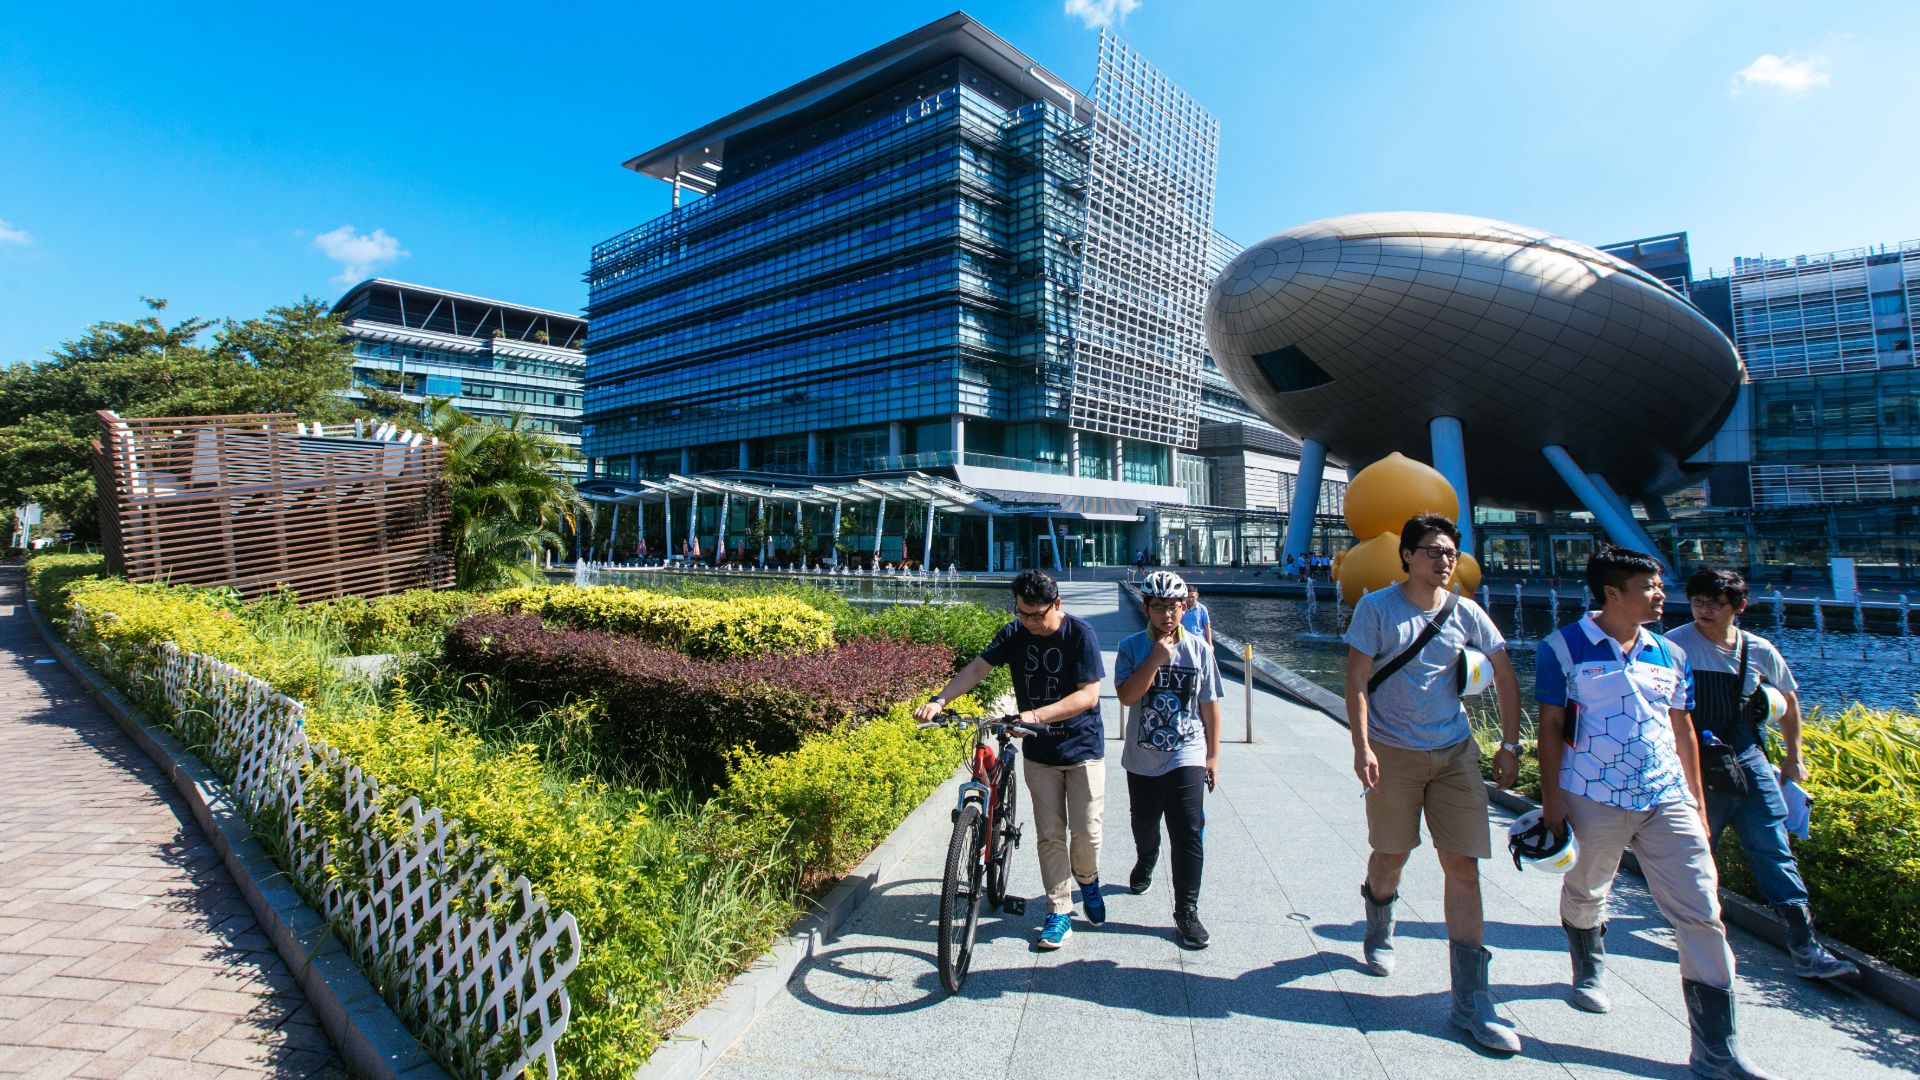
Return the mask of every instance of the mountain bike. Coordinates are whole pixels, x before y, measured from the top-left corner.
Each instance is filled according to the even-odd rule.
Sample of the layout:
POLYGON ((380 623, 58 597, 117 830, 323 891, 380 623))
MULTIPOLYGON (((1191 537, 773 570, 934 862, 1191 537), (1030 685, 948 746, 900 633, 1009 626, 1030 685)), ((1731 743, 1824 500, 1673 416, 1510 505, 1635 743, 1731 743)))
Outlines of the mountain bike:
POLYGON ((1036 734, 1032 729, 1019 725, 1016 717, 974 718, 946 712, 919 727, 971 727, 975 733, 970 779, 961 785, 952 818, 954 826, 947 854, 939 910, 938 964, 942 983, 949 992, 958 992, 968 975, 976 938, 982 901, 1013 914, 1024 913, 1024 898, 1007 899, 1011 853, 1022 840, 1017 818, 1017 789, 1013 766, 1019 755, 1012 738, 1036 734))

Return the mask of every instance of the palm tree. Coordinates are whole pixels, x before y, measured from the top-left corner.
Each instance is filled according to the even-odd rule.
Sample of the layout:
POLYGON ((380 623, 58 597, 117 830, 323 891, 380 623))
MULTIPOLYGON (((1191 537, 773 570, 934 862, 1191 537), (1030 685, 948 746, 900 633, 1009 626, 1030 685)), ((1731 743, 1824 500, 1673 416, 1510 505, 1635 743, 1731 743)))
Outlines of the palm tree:
POLYGON ((465 588, 494 588, 541 581, 539 554, 562 549, 561 527, 576 528, 584 502, 559 469, 559 463, 577 456, 569 447, 526 426, 523 415, 515 413, 504 422, 472 417, 456 409, 445 399, 434 399, 427 409, 430 432, 447 446, 447 475, 450 486, 457 586, 465 588))

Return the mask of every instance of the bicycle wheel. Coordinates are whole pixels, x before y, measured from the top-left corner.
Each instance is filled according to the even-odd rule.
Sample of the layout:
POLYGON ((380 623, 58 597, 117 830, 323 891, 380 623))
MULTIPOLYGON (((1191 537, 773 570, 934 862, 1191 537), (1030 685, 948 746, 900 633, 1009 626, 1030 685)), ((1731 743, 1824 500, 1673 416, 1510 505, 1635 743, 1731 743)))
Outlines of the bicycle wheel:
POLYGON ((970 802, 961 809, 955 823, 947 857, 939 911, 938 965, 942 982, 949 992, 958 992, 966 977, 974 947, 981 893, 981 851, 984 825, 980 805, 970 802))
POLYGON ((1010 770, 1001 782, 992 828, 994 843, 993 855, 987 866, 987 900, 996 909, 1003 905, 1007 895, 1014 836, 1017 829, 1017 783, 1010 770))

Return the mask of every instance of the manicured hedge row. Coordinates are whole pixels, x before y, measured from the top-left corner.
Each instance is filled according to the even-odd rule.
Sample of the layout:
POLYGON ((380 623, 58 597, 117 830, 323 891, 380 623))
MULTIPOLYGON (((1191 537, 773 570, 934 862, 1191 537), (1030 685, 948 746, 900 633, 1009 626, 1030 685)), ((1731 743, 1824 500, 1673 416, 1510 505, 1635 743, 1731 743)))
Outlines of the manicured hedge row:
MULTIPOLYGON (((957 670, 982 652, 1009 620, 1009 614, 971 603, 941 604, 894 604, 856 618, 845 635, 846 639, 881 638, 944 645, 951 650, 953 667, 957 670)), ((992 703, 1011 692, 1011 678, 1007 668, 995 669, 974 691, 983 702, 992 703)))
POLYGON ((419 589, 375 598, 346 597, 312 607, 313 616, 329 619, 343 636, 345 649, 357 655, 417 652, 438 652, 446 630, 459 619, 472 614, 499 609, 490 595, 464 591, 419 589))
POLYGON ((701 659, 765 656, 778 653, 817 652, 834 644, 834 618, 799 600, 781 596, 751 596, 725 600, 668 595, 618 586, 589 587, 544 586, 516 588, 493 594, 493 601, 503 612, 521 611, 569 628, 628 635, 701 659))
POLYGON ((529 615, 479 615, 458 622, 447 635, 445 660, 456 669, 488 675, 522 704, 554 706, 579 697, 598 700, 591 739, 597 754, 662 780, 684 779, 700 790, 723 779, 729 751, 749 745, 764 753, 789 753, 809 734, 827 731, 852 718, 878 714, 897 703, 920 697, 943 684, 951 669, 950 651, 943 647, 885 640, 856 641, 824 652, 706 661, 614 634, 551 628, 529 615))
POLYGON ((33 556, 26 564, 26 579, 30 594, 45 616, 59 626, 63 626, 68 612, 68 588, 77 581, 105 574, 105 560, 103 555, 75 554, 33 556))

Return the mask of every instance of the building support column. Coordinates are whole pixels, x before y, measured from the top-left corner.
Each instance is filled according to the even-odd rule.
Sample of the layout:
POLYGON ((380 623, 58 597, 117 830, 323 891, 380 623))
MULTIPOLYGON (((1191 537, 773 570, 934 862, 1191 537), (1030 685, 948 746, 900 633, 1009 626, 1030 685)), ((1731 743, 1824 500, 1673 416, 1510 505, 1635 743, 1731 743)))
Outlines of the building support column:
POLYGON ((663 501, 664 524, 663 529, 663 544, 665 549, 661 553, 662 562, 671 562, 674 553, 672 543, 673 537, 673 529, 671 513, 671 494, 664 494, 663 501))
POLYGON ((996 550, 994 536, 994 524, 996 515, 990 512, 986 515, 986 541, 987 551, 985 567, 986 571, 990 573, 996 571, 996 550))
POLYGON ((750 440, 742 439, 737 442, 737 468, 744 471, 750 468, 750 440))
POLYGON ((686 475, 692 471, 691 466, 691 454, 690 447, 680 447, 680 464, 679 471, 682 475, 686 475))
POLYGON ((687 541, 690 557, 698 547, 697 527, 698 519, 698 493, 696 490, 691 497, 688 518, 687 541))
POLYGON ((1642 493, 1642 502, 1648 516, 1649 520, 1656 522, 1670 522, 1672 519, 1670 510, 1663 496, 1650 492, 1642 493))
POLYGON ((841 523, 842 503, 837 499, 834 504, 834 510, 830 545, 832 565, 839 567, 842 561, 838 545, 841 531, 841 523))
POLYGON ((1429 423, 1434 466, 1448 481, 1454 490, 1459 504, 1456 525, 1460 533, 1458 545, 1461 551, 1468 554, 1475 554, 1475 539, 1473 525, 1473 512, 1468 483, 1463 427, 1459 419, 1451 416, 1438 416, 1429 423))
POLYGON ((1119 436, 1112 436, 1110 467, 1111 479, 1118 481, 1124 478, 1124 460, 1123 439, 1119 436))
POLYGON ((900 458, 903 452, 904 424, 899 421, 889 421, 888 426, 888 457, 900 458))
POLYGON ((1319 494, 1325 467, 1326 447, 1313 439, 1305 439, 1303 445, 1289 516, 1282 560, 1287 556, 1302 557, 1310 550, 1319 494))
POLYGON ((935 520, 935 503, 930 499, 927 504, 927 510, 923 543, 923 557, 921 561, 923 570, 931 570, 931 550, 935 520))
POLYGON ((618 537, 620 503, 613 503, 613 509, 609 539, 609 561, 618 561, 619 548, 618 537))
POLYGON ((1671 582, 1672 570, 1667 559, 1632 518, 1622 513, 1623 504, 1601 476, 1582 472, 1563 446, 1550 445, 1543 448, 1543 455, 1587 511, 1592 514, 1615 545, 1645 551, 1660 561, 1665 569, 1665 575, 1671 582))
POLYGON ((1058 572, 1063 569, 1060 549, 1062 540, 1056 524, 1051 516, 1047 516, 1045 520, 1053 570, 1058 572))
POLYGON ((629 455, 629 478, 637 482, 641 477, 641 456, 637 451, 629 455))
POLYGON ((725 546, 725 537, 728 531, 730 515, 730 492, 723 493, 722 507, 716 530, 716 549, 715 556, 717 565, 725 546))
POLYGON ((806 460, 808 473, 811 475, 819 473, 821 444, 819 433, 815 431, 807 431, 806 460))
POLYGON ((966 423, 965 418, 957 415, 950 417, 950 436, 951 448, 954 454, 954 465, 963 463, 966 446, 966 423))
POLYGON ((873 552, 874 564, 877 569, 881 556, 884 528, 884 517, 886 509, 886 499, 883 495, 879 502, 876 518, 873 552))
POLYGON ((1076 430, 1070 430, 1069 435, 1068 457, 1069 461, 1069 475, 1075 477, 1081 476, 1081 455, 1080 432, 1076 430))

